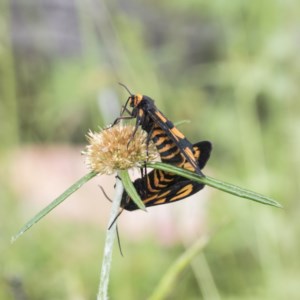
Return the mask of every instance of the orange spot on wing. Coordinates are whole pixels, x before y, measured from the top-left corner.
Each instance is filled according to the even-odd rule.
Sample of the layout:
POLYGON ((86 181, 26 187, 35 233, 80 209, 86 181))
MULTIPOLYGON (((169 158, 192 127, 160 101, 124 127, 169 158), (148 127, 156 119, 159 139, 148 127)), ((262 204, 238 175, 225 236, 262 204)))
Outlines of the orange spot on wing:
POLYGON ((174 144, 166 144, 164 147, 159 150, 159 152, 164 152, 169 150, 174 147, 174 144))
POLYGON ((163 156, 163 158, 164 160, 173 158, 173 157, 179 153, 180 151, 180 150, 178 147, 177 150, 166 156, 163 156))
POLYGON ((173 201, 181 199, 185 197, 186 197, 191 194, 193 190, 193 186, 192 184, 188 184, 177 192, 177 196, 172 197, 171 201, 173 201))
POLYGON ((200 156, 201 152, 199 148, 197 147, 193 147, 194 155, 195 159, 197 159, 198 160, 200 156))
POLYGON ((189 157, 194 161, 195 159, 194 155, 190 148, 188 147, 187 146, 184 150, 185 152, 188 156, 189 157))
POLYGON ((166 198, 163 198, 163 199, 156 201, 155 200, 155 204, 161 204, 166 202, 166 198))
POLYGON ((144 200, 143 201, 144 204, 146 204, 151 201, 157 198, 157 194, 154 195, 144 200))
POLYGON ((195 167, 193 166, 188 162, 187 162, 183 164, 183 169, 184 169, 194 172, 195 171, 195 167))
POLYGON ((165 140, 165 138, 164 137, 160 137, 155 144, 156 146, 160 146, 165 140))
MULTIPOLYGON (((151 201, 157 198, 158 194, 156 194, 152 196, 143 201, 144 204, 146 204, 151 201)), ((169 190, 164 193, 160 195, 160 197, 164 197, 168 195, 171 191, 169 190)), ((154 202, 157 203, 162 203, 166 202, 166 198, 164 198, 162 199, 154 202)))
POLYGON ((159 180, 156 174, 157 173, 154 173, 155 177, 154 175, 154 185, 157 187, 159 184, 159 180))
POLYGON ((164 197, 168 195, 171 191, 169 190, 164 193, 160 195, 160 197, 164 197))
POLYGON ((155 113, 164 123, 167 122, 167 119, 163 116, 161 112, 157 111, 155 113))
POLYGON ((156 188, 153 189, 150 184, 147 184, 147 188, 149 192, 153 193, 157 193, 159 190, 160 189, 156 188))
POLYGON ((164 172, 160 170, 157 170, 157 173, 158 171, 160 175, 161 181, 168 182, 168 183, 173 181, 174 179, 174 177, 170 178, 166 178, 165 176, 166 174, 170 174, 171 173, 164 172))
POLYGON ((183 139, 186 137, 175 127, 174 126, 171 130, 172 134, 181 139, 183 139))

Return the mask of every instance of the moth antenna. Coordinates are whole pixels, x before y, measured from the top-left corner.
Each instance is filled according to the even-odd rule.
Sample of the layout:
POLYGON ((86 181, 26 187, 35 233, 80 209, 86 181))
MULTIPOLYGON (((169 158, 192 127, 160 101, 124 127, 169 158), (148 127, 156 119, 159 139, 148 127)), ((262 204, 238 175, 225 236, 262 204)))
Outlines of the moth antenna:
POLYGON ((123 258, 124 256, 122 250, 120 237, 119 233, 118 226, 116 226, 116 231, 118 243, 120 253, 123 258))
POLYGON ((124 210, 124 208, 121 209, 121 210, 114 219, 108 228, 109 231, 113 225, 117 220, 121 214, 124 210))
POLYGON ((106 198, 106 199, 111 202, 113 201, 109 198, 104 189, 101 185, 98 185, 101 190, 103 194, 106 198))
POLYGON ((118 82, 119 84, 120 85, 125 88, 130 95, 130 96, 134 96, 133 95, 130 91, 127 86, 122 83, 118 82))

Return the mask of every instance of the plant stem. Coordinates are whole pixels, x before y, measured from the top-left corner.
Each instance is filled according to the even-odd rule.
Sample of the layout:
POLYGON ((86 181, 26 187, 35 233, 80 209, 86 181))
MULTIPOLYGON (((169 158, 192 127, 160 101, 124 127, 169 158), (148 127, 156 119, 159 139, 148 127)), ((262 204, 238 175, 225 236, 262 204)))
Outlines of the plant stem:
POLYGON ((23 234, 35 224, 39 221, 44 217, 57 206, 67 199, 68 197, 76 191, 84 184, 91 179, 97 175, 98 174, 94 172, 90 172, 81 178, 71 186, 64 192, 38 213, 31 219, 18 231, 16 235, 12 237, 11 242, 14 242, 23 234))
MULTIPOLYGON (((111 264, 113 248, 114 241, 116 234, 116 222, 114 222, 110 229, 107 229, 103 258, 101 270, 100 281, 97 298, 97 300, 108 300, 108 287, 109 279, 111 264)), ((117 176, 116 180, 115 195, 112 204, 110 217, 108 227, 110 226, 115 219, 119 211, 121 201, 124 188, 121 180, 117 176)))
POLYGON ((163 277, 154 290, 153 294, 147 300, 157 300, 166 299, 172 288, 174 286, 179 275, 190 263, 201 250, 208 244, 209 238, 208 236, 203 236, 199 239, 179 257, 167 271, 163 277))

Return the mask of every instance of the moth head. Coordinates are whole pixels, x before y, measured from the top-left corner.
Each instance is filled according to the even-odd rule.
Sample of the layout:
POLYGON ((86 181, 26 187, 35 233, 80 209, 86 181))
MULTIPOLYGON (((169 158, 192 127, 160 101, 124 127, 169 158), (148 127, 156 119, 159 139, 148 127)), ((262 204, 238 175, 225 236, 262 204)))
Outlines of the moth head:
POLYGON ((130 99, 129 104, 130 102, 130 107, 137 107, 140 103, 142 101, 143 97, 141 94, 135 94, 137 95, 133 95, 129 97, 130 99))

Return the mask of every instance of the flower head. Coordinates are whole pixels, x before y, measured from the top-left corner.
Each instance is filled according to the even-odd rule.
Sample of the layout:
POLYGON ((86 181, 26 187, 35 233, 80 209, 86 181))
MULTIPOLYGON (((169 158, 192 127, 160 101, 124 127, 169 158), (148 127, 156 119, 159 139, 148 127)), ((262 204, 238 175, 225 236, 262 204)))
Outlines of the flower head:
POLYGON ((156 148, 152 142, 149 143, 147 152, 147 147, 146 143, 147 137, 147 133, 139 128, 138 129, 133 138, 132 137, 135 127, 131 125, 125 125, 119 124, 103 130, 99 132, 88 131, 87 137, 89 144, 83 153, 86 157, 85 161, 88 167, 93 171, 102 174, 111 174, 120 169, 128 169, 134 167, 141 167, 145 161, 153 161, 158 155, 156 148))

